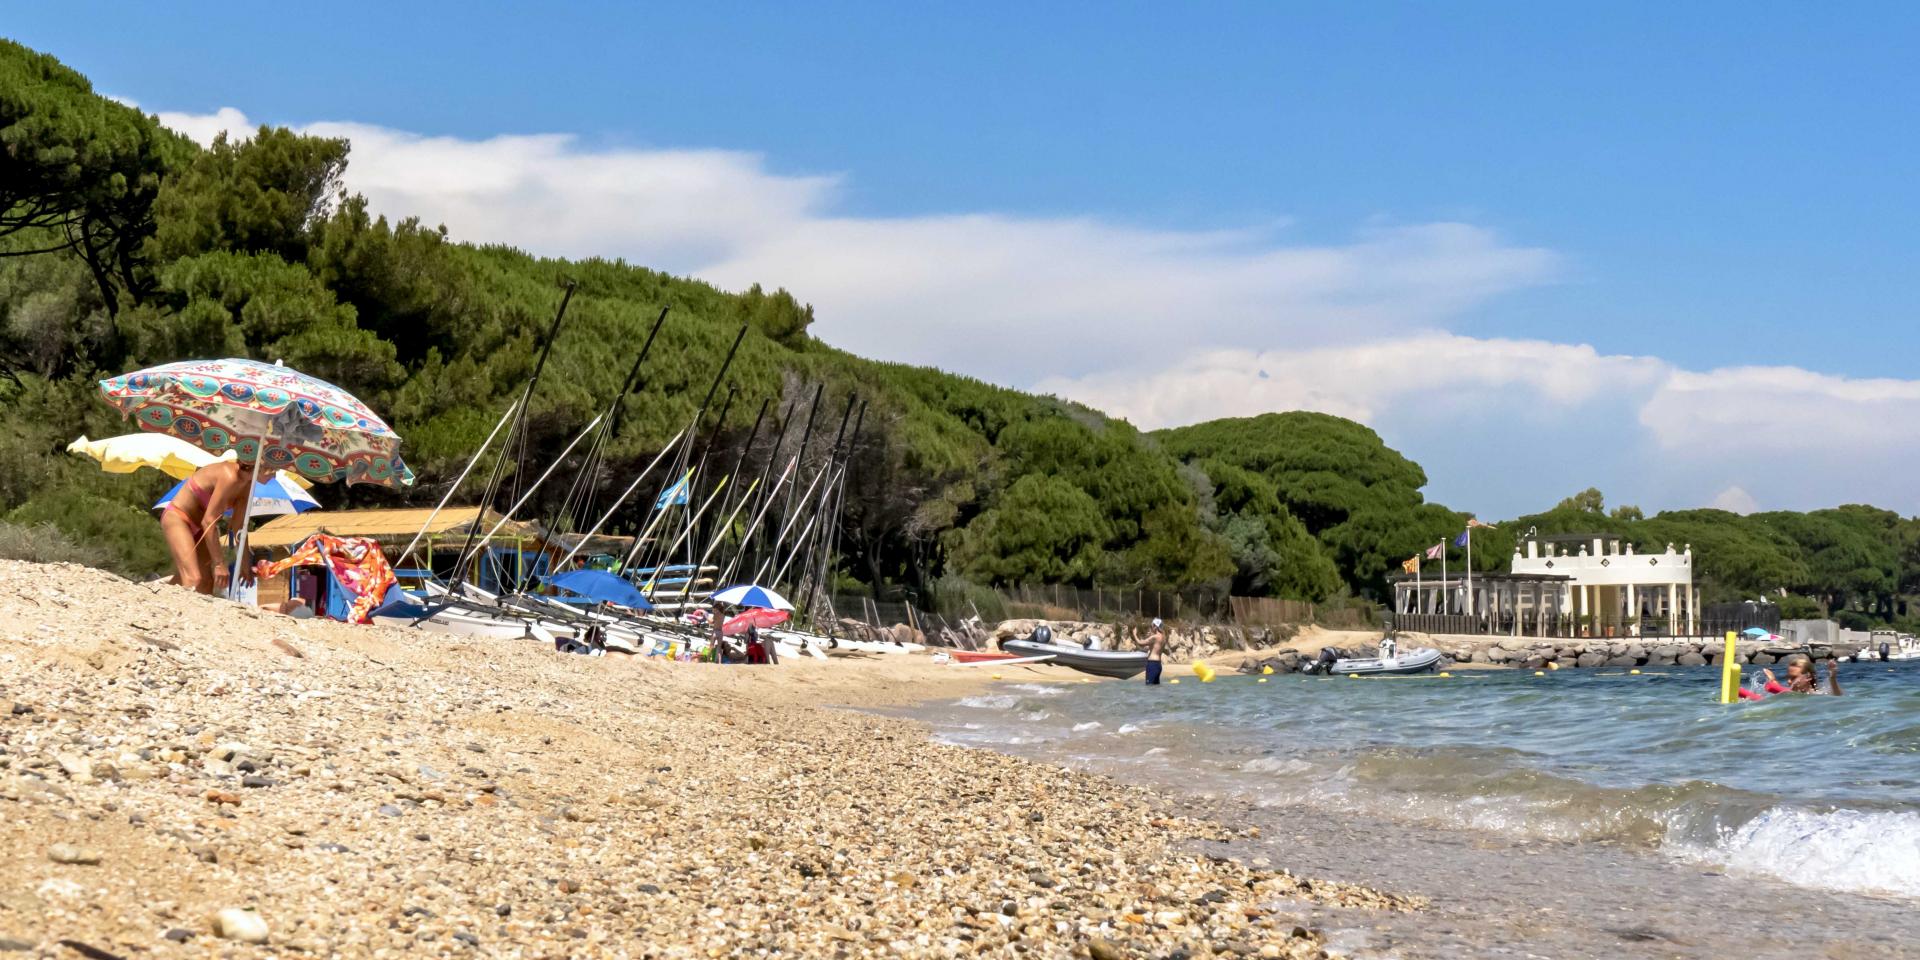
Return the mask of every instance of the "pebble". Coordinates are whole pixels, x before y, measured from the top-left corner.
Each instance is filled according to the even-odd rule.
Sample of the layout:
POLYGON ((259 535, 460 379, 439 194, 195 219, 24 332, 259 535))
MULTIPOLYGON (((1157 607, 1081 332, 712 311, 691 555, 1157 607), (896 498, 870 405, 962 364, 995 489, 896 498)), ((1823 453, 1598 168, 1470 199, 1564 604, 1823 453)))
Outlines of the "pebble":
POLYGON ((52 844, 47 851, 48 858, 55 863, 74 865, 98 865, 103 858, 98 851, 89 848, 63 842, 52 844))
POLYGON ((254 911, 231 907, 220 910, 214 917, 214 932, 222 938, 250 944, 259 944, 267 942, 269 935, 267 923, 254 911))
POLYGON ((277 954, 377 958, 489 951, 505 956, 638 956, 651 945, 674 957, 879 955, 1125 958, 1241 955, 1263 943, 1296 960, 1320 955, 1324 940, 1243 905, 1298 903, 1320 908, 1411 909, 1412 902, 1343 884, 1315 883, 1194 851, 1239 832, 1169 813, 1165 797, 1016 757, 944 747, 907 722, 820 704, 885 705, 948 680, 897 693, 882 662, 798 664, 792 676, 735 671, 724 684, 700 666, 611 659, 586 669, 527 648, 479 646, 458 638, 270 618, 235 622, 225 604, 86 571, 0 561, 0 623, 49 616, 20 598, 56 586, 97 598, 46 631, 105 652, 131 619, 164 624, 172 649, 80 667, 73 649, 26 646, 7 700, 41 704, 31 718, 0 722, 0 791, 35 837, 84 839, 104 853, 103 866, 45 871, 29 908, 16 908, 0 883, 0 918, 19 941, 151 942, 153 954, 210 955, 270 940, 277 954), (266 645, 275 630, 305 641, 306 658, 291 660, 266 645), (88 762, 86 783, 55 761, 55 752, 88 762), (306 701, 317 691, 353 709, 316 709, 306 701), (120 768, 120 783, 100 783, 107 762, 120 768))

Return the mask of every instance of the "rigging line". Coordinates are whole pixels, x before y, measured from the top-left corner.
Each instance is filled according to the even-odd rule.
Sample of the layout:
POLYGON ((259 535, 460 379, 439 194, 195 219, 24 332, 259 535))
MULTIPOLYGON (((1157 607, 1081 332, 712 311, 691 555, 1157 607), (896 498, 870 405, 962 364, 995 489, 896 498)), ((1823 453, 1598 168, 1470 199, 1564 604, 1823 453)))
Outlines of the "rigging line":
POLYGON ((667 453, 679 439, 678 433, 658 452, 655 457, 634 479, 594 525, 582 537, 579 543, 555 566, 554 573, 560 573, 562 569, 606 523, 626 500, 665 457, 667 453))

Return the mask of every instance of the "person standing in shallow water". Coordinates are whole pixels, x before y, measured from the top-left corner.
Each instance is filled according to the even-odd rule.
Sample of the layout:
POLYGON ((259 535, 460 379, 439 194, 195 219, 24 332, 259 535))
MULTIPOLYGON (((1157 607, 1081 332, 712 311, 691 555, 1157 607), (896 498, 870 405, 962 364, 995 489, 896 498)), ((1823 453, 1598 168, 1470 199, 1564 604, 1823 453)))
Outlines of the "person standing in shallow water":
POLYGON ((1149 685, 1159 685, 1161 681, 1162 663, 1162 654, 1166 639, 1162 620, 1155 618, 1152 622, 1153 631, 1148 638, 1145 683, 1149 685))

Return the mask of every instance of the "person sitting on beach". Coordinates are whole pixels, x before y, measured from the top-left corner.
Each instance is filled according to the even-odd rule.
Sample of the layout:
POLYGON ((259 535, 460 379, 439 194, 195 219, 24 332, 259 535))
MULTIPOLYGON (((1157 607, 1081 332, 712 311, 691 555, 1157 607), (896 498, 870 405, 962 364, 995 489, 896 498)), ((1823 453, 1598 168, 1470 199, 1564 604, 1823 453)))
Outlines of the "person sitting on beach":
POLYGON ((746 644, 745 659, 747 664, 777 664, 777 654, 772 653, 772 644, 762 637, 757 626, 749 626, 746 632, 746 644))
POLYGON ((167 503, 160 518, 162 536, 174 563, 176 583, 203 594, 211 594, 224 587, 228 576, 223 549, 219 549, 218 524, 227 514, 244 508, 251 484, 252 463, 227 458, 200 468, 187 478, 174 498, 167 503))
POLYGON ((1787 679, 1783 685, 1769 668, 1763 671, 1765 682, 1764 690, 1768 694, 1815 694, 1839 696, 1843 694, 1837 675, 1837 659, 1828 661, 1828 685, 1826 690, 1820 689, 1817 682, 1816 669, 1811 659, 1803 655, 1797 655, 1786 665, 1787 679))

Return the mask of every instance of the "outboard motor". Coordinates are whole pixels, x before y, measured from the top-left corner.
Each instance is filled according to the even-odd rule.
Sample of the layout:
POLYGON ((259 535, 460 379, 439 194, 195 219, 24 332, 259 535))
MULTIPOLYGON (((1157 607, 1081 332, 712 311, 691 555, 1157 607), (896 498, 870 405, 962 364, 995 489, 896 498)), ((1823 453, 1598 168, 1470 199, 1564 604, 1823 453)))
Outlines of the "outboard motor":
POLYGON ((1308 665, 1306 672, 1310 674, 1330 675, 1332 666, 1339 657, 1339 650, 1329 647, 1323 647, 1315 661, 1308 665))
POLYGON ((1880 645, 1879 650, 1880 660, 1885 662, 1890 660, 1890 645, 1887 641, 1883 641, 1880 645))

